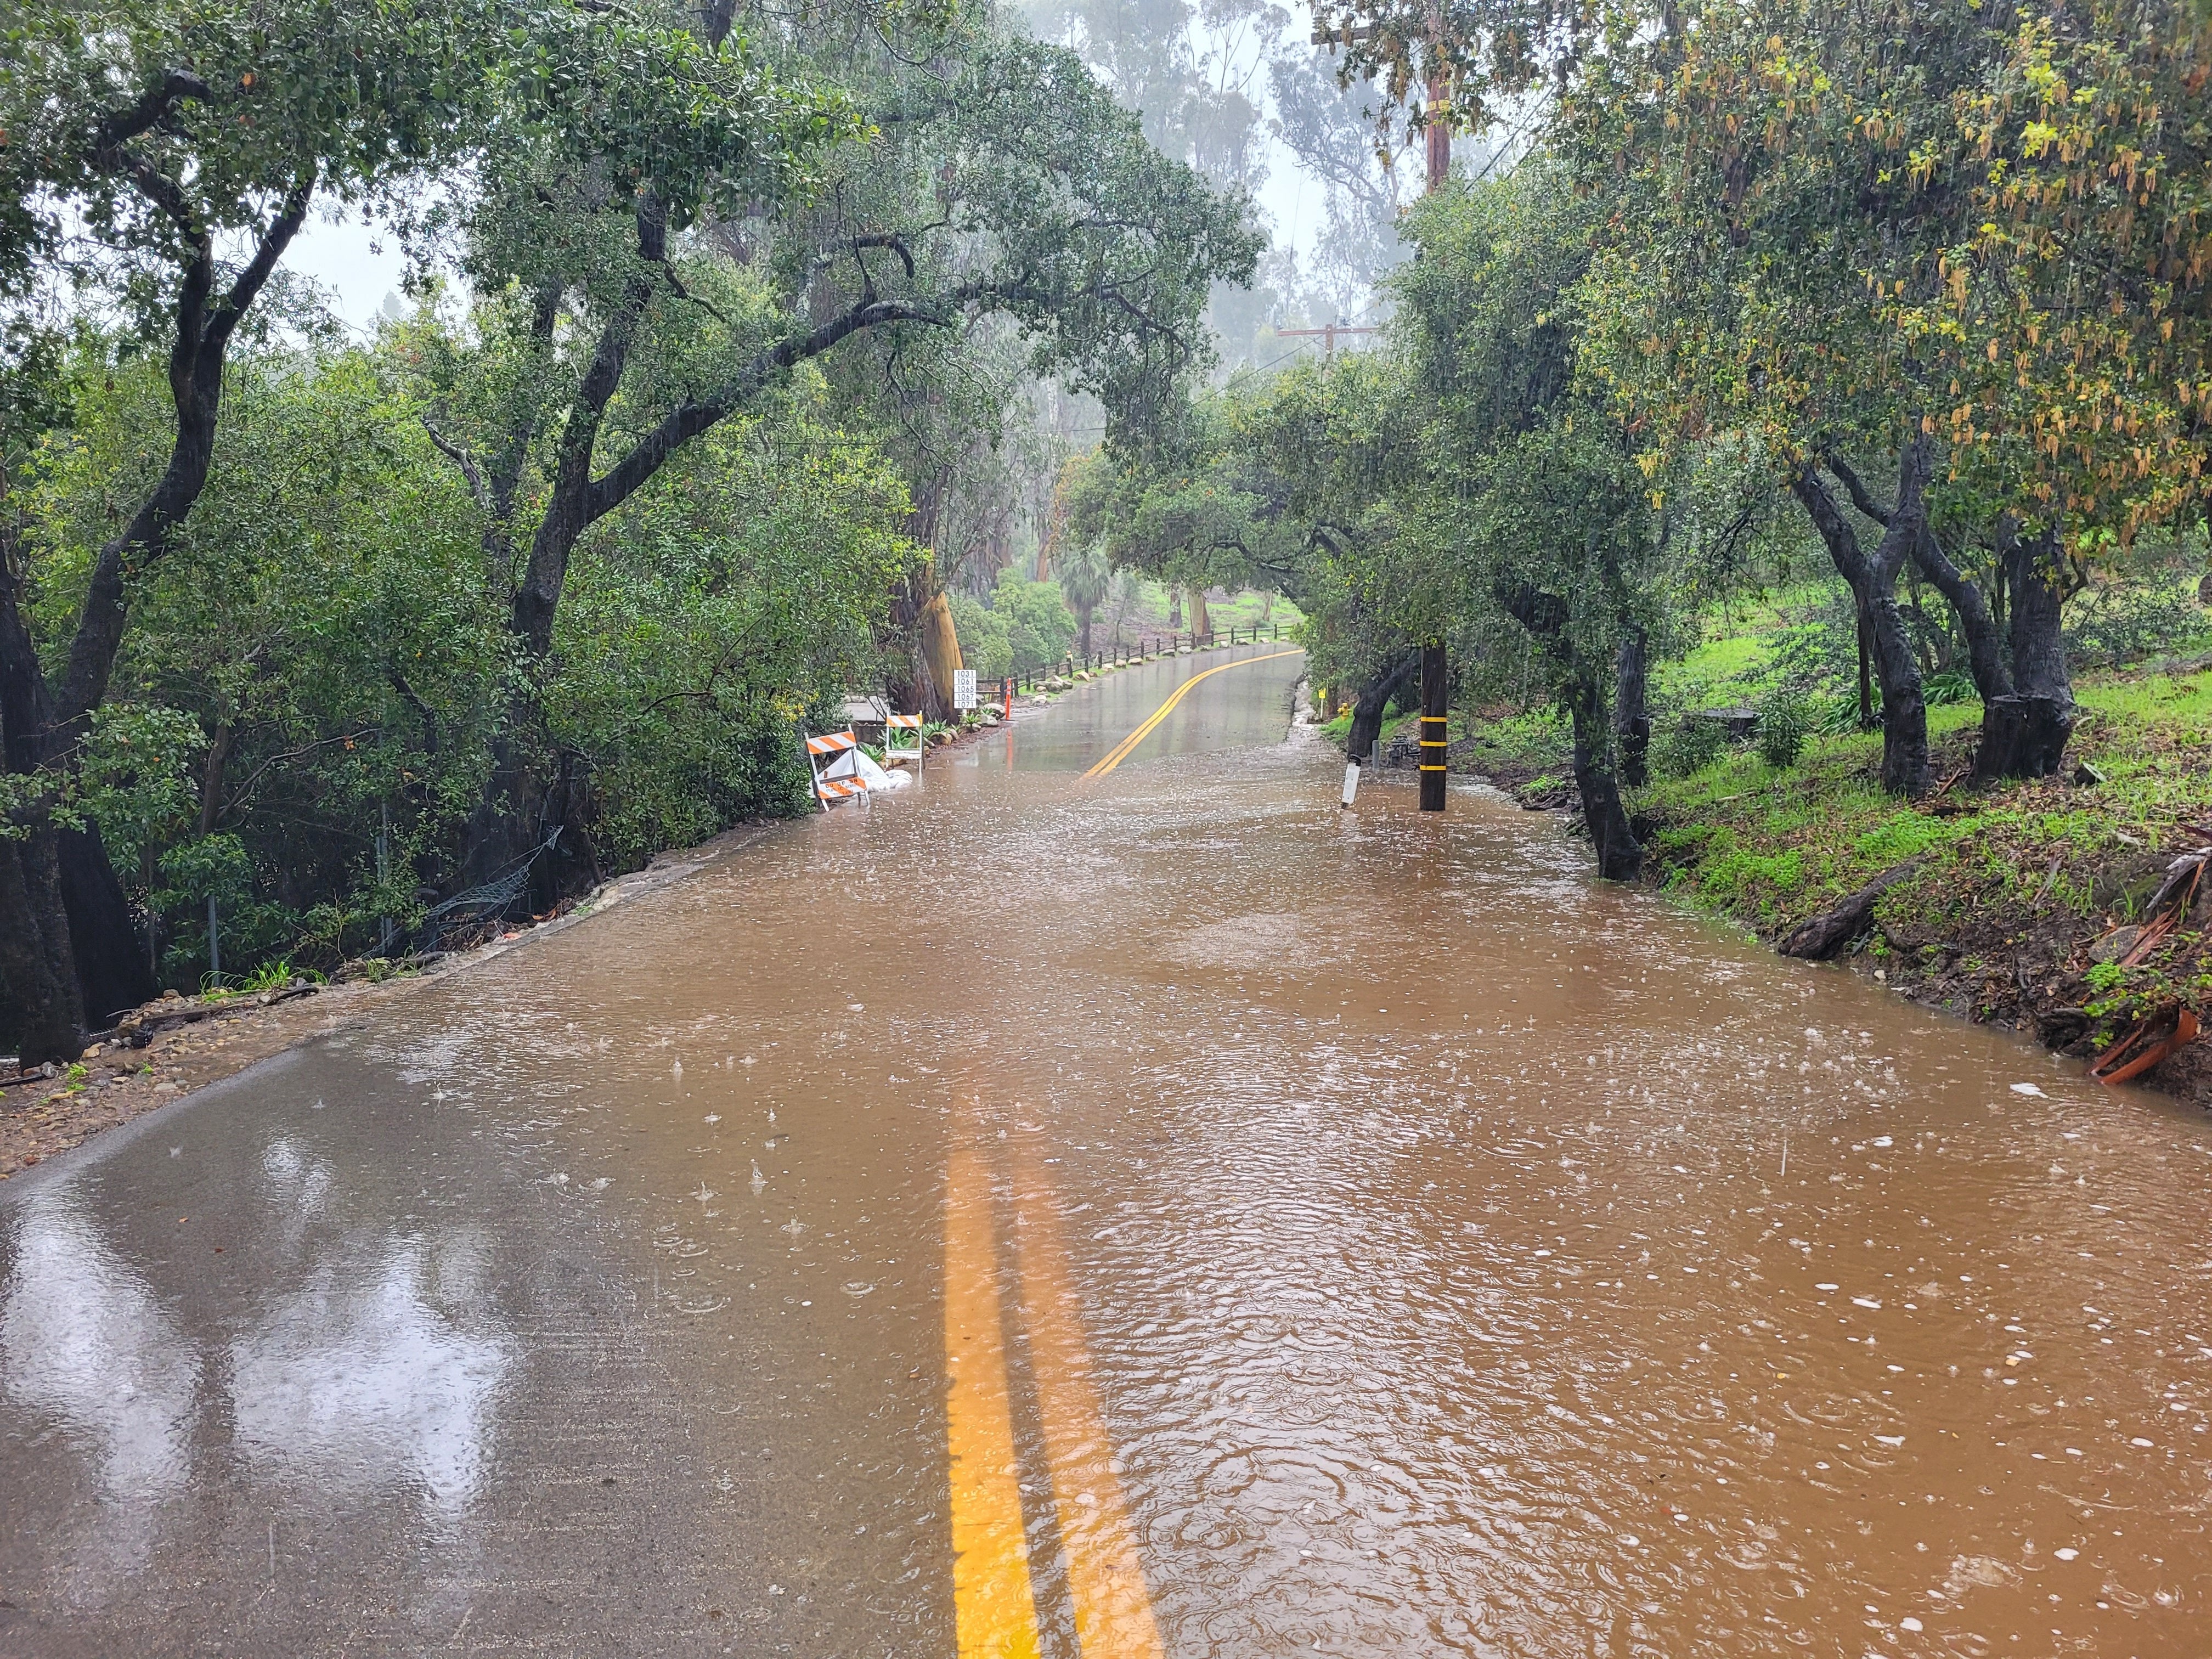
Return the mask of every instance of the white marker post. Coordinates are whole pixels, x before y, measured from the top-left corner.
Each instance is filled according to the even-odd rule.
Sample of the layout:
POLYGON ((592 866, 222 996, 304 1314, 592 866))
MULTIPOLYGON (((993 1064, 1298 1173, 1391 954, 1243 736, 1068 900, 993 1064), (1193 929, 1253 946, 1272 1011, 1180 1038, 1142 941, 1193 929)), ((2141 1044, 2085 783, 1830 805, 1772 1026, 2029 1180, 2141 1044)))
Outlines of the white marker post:
POLYGON ((1346 808, 1353 807, 1360 781, 1361 767, 1357 762, 1347 763, 1344 777, 1341 804, 1346 808))

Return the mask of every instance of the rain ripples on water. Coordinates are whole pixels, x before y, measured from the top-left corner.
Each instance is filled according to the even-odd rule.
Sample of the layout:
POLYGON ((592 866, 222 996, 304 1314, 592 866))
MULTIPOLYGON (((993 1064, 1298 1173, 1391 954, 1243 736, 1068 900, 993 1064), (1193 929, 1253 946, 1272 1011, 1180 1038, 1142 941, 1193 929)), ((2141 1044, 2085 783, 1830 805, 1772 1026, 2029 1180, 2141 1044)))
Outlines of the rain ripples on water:
POLYGON ((349 1506, 316 1547, 386 1564, 407 1639, 448 1641, 479 1585, 531 1584, 483 1615, 521 1631, 606 1559, 666 1567, 660 1645, 734 1648, 951 1653, 941 1226, 948 1150, 979 1146, 995 1204, 1022 1498, 1048 1650, 1073 1653, 1031 1345, 1030 1256, 1010 1245, 1013 1210, 1055 1222, 1092 1388, 1168 1654, 2142 1654, 2202 1651, 2212 1276, 2202 1220, 2212 1133, 2155 1097, 2104 1091, 2024 1043, 1929 1015, 1844 972, 1784 963, 1644 895, 1599 889, 1555 820, 1469 792, 1438 822, 1383 785, 1341 812, 1326 757, 1299 747, 1151 760, 1079 785, 1079 743, 1035 769, 1000 736, 947 757, 897 799, 768 832, 694 878, 444 982, 243 1086, 216 1152, 202 1133, 173 1161, 143 1140, 0 1212, 0 1401, 40 1502, 75 1519, 5 1558, 17 1578, 113 1600, 203 1521, 223 1540, 197 1618, 246 1619, 258 1594, 264 1506, 349 1506), (252 1216, 232 1255, 179 1261, 184 1216, 252 1216), (573 1510, 650 1478, 652 1502, 573 1510), (245 1519, 209 1496, 255 1482, 245 1519), (340 1372, 356 1392, 325 1395, 300 1379, 340 1372))

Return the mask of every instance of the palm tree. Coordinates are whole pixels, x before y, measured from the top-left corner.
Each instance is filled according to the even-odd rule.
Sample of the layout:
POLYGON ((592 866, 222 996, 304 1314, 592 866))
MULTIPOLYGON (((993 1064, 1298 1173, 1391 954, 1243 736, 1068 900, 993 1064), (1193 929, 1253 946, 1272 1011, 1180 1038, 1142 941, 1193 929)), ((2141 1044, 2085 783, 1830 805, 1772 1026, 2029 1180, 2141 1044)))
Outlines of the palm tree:
POLYGON ((1072 544, 1064 543, 1056 550, 1059 582, 1062 595, 1078 621, 1078 653, 1086 657, 1090 654, 1092 621, 1096 607, 1105 596, 1113 574, 1103 549, 1096 544, 1072 544))

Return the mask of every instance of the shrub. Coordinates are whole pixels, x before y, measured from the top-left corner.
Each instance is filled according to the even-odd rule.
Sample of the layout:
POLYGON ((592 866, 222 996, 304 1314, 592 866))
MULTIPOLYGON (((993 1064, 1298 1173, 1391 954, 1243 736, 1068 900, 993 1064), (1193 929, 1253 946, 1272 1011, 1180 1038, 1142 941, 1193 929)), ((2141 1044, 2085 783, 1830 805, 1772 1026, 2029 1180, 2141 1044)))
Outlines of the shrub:
POLYGON ((1027 580, 1012 566, 1000 571, 990 601, 991 611, 1004 621, 1013 670, 1025 673, 1046 671, 1060 664, 1074 641, 1076 624, 1056 582, 1027 580))
POLYGON ((1841 735, 1865 729, 1869 731, 1878 726, 1881 706, 1879 690, 1875 689, 1870 700, 1870 718, 1874 724, 1863 727, 1861 724, 1859 705, 1856 692, 1849 693, 1834 700, 1818 712, 1814 722, 1820 732, 1826 735, 1841 735))
POLYGON ((1008 676, 1014 669, 1014 653, 1006 617, 990 610, 965 592, 951 592, 948 599, 964 665, 977 671, 980 682, 989 683, 1008 676))
POLYGON ((2077 662, 2118 665, 2179 648, 2202 637, 2206 622, 2191 585, 2178 580, 2171 571, 2158 571, 2147 580, 2101 581, 2086 590, 2070 604, 2064 629, 2065 647, 2077 662))
POLYGON ((1701 770, 1718 758, 1727 742, 1726 730, 1717 721, 1686 715, 1654 744, 1653 763, 1661 775, 1684 779, 1701 770))
POLYGON ((1801 755, 1813 721, 1813 712, 1808 699, 1797 690, 1786 688, 1772 694, 1761 706, 1758 714, 1757 738, 1759 752, 1769 765, 1779 771, 1795 766, 1801 755))

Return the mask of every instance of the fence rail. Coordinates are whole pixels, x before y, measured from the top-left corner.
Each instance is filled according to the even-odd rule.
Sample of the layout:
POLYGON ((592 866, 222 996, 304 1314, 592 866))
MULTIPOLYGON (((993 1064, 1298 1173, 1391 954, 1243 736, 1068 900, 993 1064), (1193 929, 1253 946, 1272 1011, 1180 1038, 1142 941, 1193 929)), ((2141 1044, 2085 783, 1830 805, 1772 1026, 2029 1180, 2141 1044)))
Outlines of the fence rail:
POLYGON ((1073 674, 1079 669, 1094 672, 1109 666, 1119 667, 1178 654, 1182 652, 1281 640, 1281 624, 1192 633, 1174 631, 1164 635, 1143 635, 1125 641, 1118 634, 1112 648, 1085 653, 1069 653, 1051 669, 1024 671, 998 680, 999 701, 1003 702, 1009 688, 1013 694, 1039 690, 1045 680, 1073 674))

